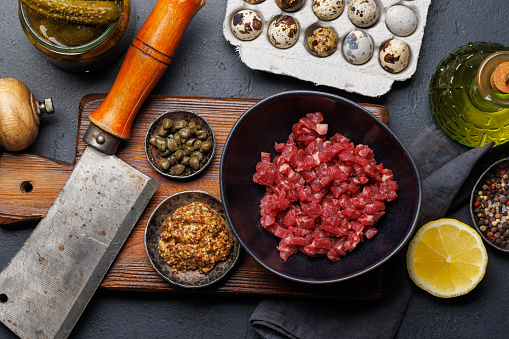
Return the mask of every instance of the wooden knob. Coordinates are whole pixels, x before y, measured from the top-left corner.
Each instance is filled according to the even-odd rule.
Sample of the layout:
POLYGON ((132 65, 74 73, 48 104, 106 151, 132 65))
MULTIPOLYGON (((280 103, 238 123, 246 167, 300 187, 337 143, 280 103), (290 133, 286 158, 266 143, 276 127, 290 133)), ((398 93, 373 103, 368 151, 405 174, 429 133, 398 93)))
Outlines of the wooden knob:
POLYGON ((10 78, 4 78, 0 80, 0 147, 8 151, 19 151, 24 149, 31 145, 37 136, 39 123, 39 116, 43 113, 54 113, 52 99, 47 99, 42 102, 37 101, 24 83, 16 79, 10 78))

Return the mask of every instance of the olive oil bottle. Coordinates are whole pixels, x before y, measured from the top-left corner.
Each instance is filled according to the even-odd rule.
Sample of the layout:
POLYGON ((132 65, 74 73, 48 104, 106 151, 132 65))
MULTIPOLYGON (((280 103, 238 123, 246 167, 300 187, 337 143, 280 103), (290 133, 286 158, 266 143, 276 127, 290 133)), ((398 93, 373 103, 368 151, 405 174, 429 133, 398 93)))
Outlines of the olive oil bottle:
POLYGON ((429 100, 434 120, 443 131, 451 138, 465 145, 472 147, 479 147, 491 141, 501 144, 509 140, 509 48, 501 44, 486 42, 474 42, 454 49, 441 61, 431 79, 429 91, 429 100))

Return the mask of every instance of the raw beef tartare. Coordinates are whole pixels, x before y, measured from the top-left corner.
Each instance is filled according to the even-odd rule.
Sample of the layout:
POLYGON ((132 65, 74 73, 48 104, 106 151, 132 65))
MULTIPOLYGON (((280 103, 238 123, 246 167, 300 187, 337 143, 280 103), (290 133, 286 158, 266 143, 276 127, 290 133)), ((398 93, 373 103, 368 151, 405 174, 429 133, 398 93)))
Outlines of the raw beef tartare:
POLYGON ((266 187, 266 192, 260 204, 261 212, 261 224, 268 232, 281 239, 277 248, 282 259, 286 261, 290 256, 298 251, 310 256, 326 255, 330 261, 338 261, 365 239, 371 238, 378 232, 374 225, 385 214, 385 201, 389 202, 397 198, 398 185, 390 169, 384 168, 383 164, 377 164, 372 150, 366 145, 355 145, 346 137, 336 132, 328 141, 325 136, 329 125, 323 123, 323 115, 319 112, 307 114, 292 126, 292 131, 286 143, 275 143, 275 150, 280 154, 271 161, 270 153, 261 152, 261 161, 257 163, 253 181, 266 187))

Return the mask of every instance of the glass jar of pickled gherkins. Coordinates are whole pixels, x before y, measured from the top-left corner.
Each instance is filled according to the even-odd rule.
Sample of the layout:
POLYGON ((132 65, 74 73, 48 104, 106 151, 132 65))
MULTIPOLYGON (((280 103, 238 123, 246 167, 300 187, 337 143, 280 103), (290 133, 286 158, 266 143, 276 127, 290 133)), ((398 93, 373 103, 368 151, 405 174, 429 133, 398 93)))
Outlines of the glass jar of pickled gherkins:
MULTIPOLYGON (((93 20, 93 10, 78 10, 82 18, 77 18, 67 15, 64 10, 55 12, 55 8, 38 8, 40 0, 19 0, 19 18, 23 29, 30 42, 54 65, 65 70, 86 72, 93 71, 106 66, 117 58, 130 43, 134 32, 135 21, 131 0, 107 1, 90 1, 90 3, 105 3, 116 10, 109 22, 104 20, 105 8, 101 9, 101 15, 96 16, 103 21, 93 20), (52 13, 53 16, 46 16, 46 13, 52 13)), ((75 6, 86 6, 88 1, 61 0, 53 2, 52 6, 68 6, 68 2, 75 6)), ((52 2, 41 2, 42 6, 52 2)))

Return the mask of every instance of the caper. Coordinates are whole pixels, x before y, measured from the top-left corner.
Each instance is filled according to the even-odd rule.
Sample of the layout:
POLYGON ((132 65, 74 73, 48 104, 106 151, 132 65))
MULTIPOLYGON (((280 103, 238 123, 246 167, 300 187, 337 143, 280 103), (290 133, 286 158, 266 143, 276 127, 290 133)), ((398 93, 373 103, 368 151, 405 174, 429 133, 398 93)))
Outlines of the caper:
POLYGON ((171 152, 175 152, 178 148, 178 146, 174 139, 172 138, 167 138, 166 141, 167 147, 171 152))
POLYGON ((46 28, 45 34, 46 39, 51 38, 58 42, 60 44, 70 47, 81 46, 97 38, 101 33, 101 29, 97 26, 75 24, 70 22, 63 23, 59 20, 52 19, 48 17, 36 16, 41 18, 41 23, 36 25, 39 30, 39 25, 46 28))
POLYGON ((194 169, 196 170, 200 168, 200 160, 198 158, 194 157, 192 157, 189 162, 189 166, 194 169))
POLYGON ((203 156, 204 157, 203 153, 202 153, 198 151, 194 151, 191 155, 192 158, 196 158, 200 161, 203 160, 203 156))
POLYGON ((195 122, 191 121, 190 123, 189 121, 188 128, 194 133, 196 133, 197 129, 198 130, 197 126, 195 122))
POLYGON ((160 166, 163 170, 167 170, 170 166, 170 161, 166 158, 164 158, 160 160, 160 166))
POLYGON ((196 138, 200 140, 205 140, 207 137, 207 132, 203 130, 198 130, 196 133, 196 138))
POLYGON ((191 158, 188 156, 183 156, 185 157, 181 160, 181 164, 186 165, 186 166, 189 165, 189 162, 191 158))
POLYGON ((187 155, 191 155, 194 151, 194 147, 190 146, 185 146, 184 149, 185 154, 187 155))
POLYGON ((155 136, 151 136, 153 137, 150 137, 149 142, 151 145, 156 146, 157 146, 157 140, 155 136))
POLYGON ((193 145, 194 149, 196 150, 200 150, 202 143, 202 141, 200 140, 195 139, 195 141, 193 145))
POLYGON ((169 132, 169 131, 162 126, 161 125, 158 129, 157 134, 162 137, 164 137, 168 136, 169 132))
POLYGON ((173 154, 174 156, 177 160, 177 161, 181 161, 182 159, 185 155, 184 150, 180 149, 179 149, 173 154))
POLYGON ((194 147, 193 143, 197 140, 193 138, 189 138, 189 140, 188 138, 184 144, 186 146, 192 146, 194 147))
POLYGON ((192 135, 192 130, 186 127, 187 128, 184 128, 180 129, 178 133, 182 138, 187 139, 191 137, 192 135))
POLYGON ((178 161, 174 155, 170 155, 170 157, 168 158, 170 162, 170 165, 173 166, 178 163, 178 161))
POLYGON ((170 150, 166 149, 163 151, 158 150, 159 155, 165 158, 169 156, 171 154, 170 150))
POLYGON ((167 149, 166 144, 166 139, 159 136, 158 136, 154 138, 156 138, 156 146, 159 151, 163 152, 167 149))
POLYGON ((164 138, 158 135, 154 135, 153 138, 154 138, 156 143, 155 146, 157 146, 161 141, 165 140, 164 138))
POLYGON ((175 122, 174 127, 178 130, 183 129, 181 128, 186 128, 188 126, 188 122, 184 120, 177 120, 179 121, 175 122))
POLYGON ((173 167, 174 173, 176 175, 180 175, 184 172, 185 168, 185 166, 181 164, 178 164, 173 167))
POLYGON ((200 150, 202 153, 209 152, 212 148, 212 142, 208 141, 203 141, 200 150))
POLYGON ((162 121, 162 125, 164 129, 169 130, 170 130, 173 125, 173 121, 169 118, 164 118, 162 121))
POLYGON ((173 136, 173 139, 178 147, 179 146, 182 144, 180 135, 177 133, 176 132, 173 136))

